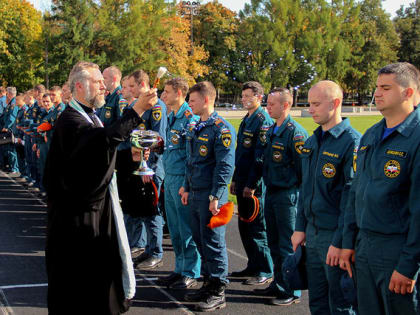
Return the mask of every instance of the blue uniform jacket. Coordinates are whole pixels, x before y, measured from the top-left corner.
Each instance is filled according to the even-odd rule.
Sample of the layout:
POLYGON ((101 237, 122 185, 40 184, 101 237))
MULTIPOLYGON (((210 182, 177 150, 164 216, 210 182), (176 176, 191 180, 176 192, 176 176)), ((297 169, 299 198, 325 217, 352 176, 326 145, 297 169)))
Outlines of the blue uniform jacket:
POLYGON ((126 100, 123 97, 121 93, 121 86, 119 86, 110 94, 106 96, 105 100, 106 102, 104 106, 97 111, 98 116, 105 126, 107 126, 113 123, 121 117, 123 112, 124 108, 128 105, 126 100))
POLYGON ((65 105, 62 103, 60 103, 47 113, 42 119, 41 124, 46 122, 51 124, 53 128, 47 131, 46 130, 47 143, 50 144, 54 129, 54 126, 58 118, 65 108, 65 105))
POLYGON ((169 114, 168 121, 168 125, 166 131, 166 138, 164 154, 163 155, 163 159, 165 174, 174 175, 185 175, 185 170, 187 154, 186 142, 186 138, 189 126, 194 121, 198 121, 199 117, 194 115, 188 104, 185 102, 179 109, 175 116, 173 111, 169 114))
POLYGON ((16 118, 15 123, 12 128, 14 136, 17 138, 23 139, 23 131, 17 128, 22 126, 22 122, 24 121, 24 117, 25 113, 27 110, 27 105, 23 105, 18 111, 16 118))
MULTIPOLYGON (((138 129, 148 130, 152 130, 158 132, 163 139, 164 143, 166 143, 167 114, 167 109, 165 104, 159 99, 157 104, 143 114, 141 118, 141 122, 137 128, 138 129)), ((162 155, 155 152, 151 152, 149 159, 147 162, 148 166, 153 169, 156 175, 161 178, 164 178, 164 171, 163 164, 162 155)))
POLYGON ((5 95, 1 97, 0 98, 0 116, 1 118, 1 114, 2 116, 7 105, 6 100, 6 95, 5 95))
POLYGON ((258 184, 261 180, 261 175, 255 170, 256 166, 256 147, 259 139, 265 136, 265 133, 274 122, 273 121, 268 114, 262 107, 258 107, 254 113, 248 118, 248 114, 243 118, 238 131, 237 147, 235 153, 235 169, 232 181, 237 183, 241 183, 244 186, 252 189, 256 189, 258 184))
POLYGON ((3 128, 5 128, 11 130, 15 122, 17 114, 19 110, 19 107, 15 105, 16 101, 16 100, 14 97, 7 105, 7 106, 4 112, 3 119, 3 128))
POLYGON ((236 134, 232 125, 217 114, 217 112, 213 112, 207 121, 192 125, 187 135, 187 152, 188 156, 187 160, 186 175, 184 186, 185 192, 194 191, 210 191, 210 194, 220 199, 231 179, 234 169, 234 163, 236 134))
POLYGON ((302 182, 298 206, 298 211, 295 230, 304 232, 308 221, 317 229, 323 229, 335 231, 332 242, 332 245, 338 248, 342 248, 342 238, 344 219, 344 213, 348 198, 352 180, 354 176, 353 164, 355 149, 356 151, 360 138, 360 133, 351 127, 350 122, 346 117, 342 122, 327 131, 322 136, 322 128, 318 127, 310 138, 307 139, 302 149, 302 182))
POLYGON ((300 158, 301 150, 308 135, 305 129, 288 115, 280 127, 274 132, 276 124, 273 124, 268 130, 265 135, 261 137, 260 141, 263 148, 263 156, 257 156, 257 161, 263 165, 262 173, 265 185, 270 189, 286 189, 299 186, 301 182, 301 163, 300 158))
POLYGON ((350 194, 349 202, 346 209, 343 248, 354 249, 358 229, 383 235, 406 236, 405 246, 401 250, 400 260, 395 270, 412 280, 419 269, 420 255, 420 118, 420 111, 418 106, 393 133, 382 141, 382 135, 386 124, 384 119, 367 130, 361 140, 357 155, 356 165, 357 171, 350 194))

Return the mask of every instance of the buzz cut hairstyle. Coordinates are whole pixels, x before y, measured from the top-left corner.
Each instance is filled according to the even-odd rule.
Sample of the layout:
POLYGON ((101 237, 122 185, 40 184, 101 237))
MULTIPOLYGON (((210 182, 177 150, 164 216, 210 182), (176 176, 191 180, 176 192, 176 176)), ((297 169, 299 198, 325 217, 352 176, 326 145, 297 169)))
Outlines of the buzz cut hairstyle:
POLYGON ((255 81, 247 81, 249 82, 245 82, 242 87, 242 91, 249 89, 251 89, 253 92, 255 96, 265 95, 264 94, 264 89, 262 85, 259 82, 255 81))
POLYGON ((389 74, 395 74, 395 80, 398 84, 404 88, 413 87, 418 91, 420 91, 420 73, 417 67, 407 62, 399 62, 397 63, 389 64, 382 68, 378 71, 378 75, 389 74))
POLYGON ((214 102, 216 98, 216 91, 213 85, 210 81, 204 81, 196 84, 192 87, 190 88, 189 93, 190 94, 194 92, 198 92, 204 99, 206 96, 210 99, 209 100, 214 102))
POLYGON ((136 83, 139 85, 143 82, 147 85, 151 84, 150 83, 149 77, 147 73, 145 71, 141 70, 137 70, 135 71, 129 75, 129 78, 133 77, 136 83))
POLYGON ((117 76, 120 80, 122 77, 122 73, 120 69, 116 66, 113 65, 105 69, 104 70, 104 71, 107 70, 111 71, 112 74, 117 75, 117 76))
POLYGON ((61 93, 62 92, 62 88, 59 86, 54 86, 49 90, 52 91, 57 92, 57 91, 61 93))
POLYGON ((83 84, 86 84, 88 79, 91 77, 91 74, 86 70, 91 69, 96 69, 100 70, 98 65, 91 62, 81 61, 77 63, 76 63, 72 69, 69 75, 68 82, 71 92, 74 93, 75 91, 76 82, 79 82, 83 84))
POLYGON ((168 85, 172 87, 176 93, 179 89, 181 91, 182 95, 185 98, 187 96, 189 89, 188 83, 187 82, 184 78, 178 77, 174 78, 172 78, 166 81, 165 82, 165 86, 168 85))
POLYGON ((278 93, 279 93, 281 98, 281 100, 286 101, 290 104, 293 104, 293 97, 289 89, 282 87, 276 87, 272 89, 269 94, 275 95, 273 94, 278 93))
POLYGON ((44 85, 42 84, 37 84, 34 88, 34 90, 39 92, 40 93, 44 93, 46 89, 44 85))

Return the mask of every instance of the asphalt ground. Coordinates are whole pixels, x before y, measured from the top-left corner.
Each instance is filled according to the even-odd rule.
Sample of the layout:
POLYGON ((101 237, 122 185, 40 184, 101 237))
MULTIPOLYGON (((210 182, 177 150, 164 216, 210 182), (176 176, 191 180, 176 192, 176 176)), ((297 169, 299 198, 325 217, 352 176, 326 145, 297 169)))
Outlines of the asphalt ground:
MULTIPOLYGON (((4 314, 19 314, 30 315, 47 314, 46 296, 47 286, 47 281, 45 269, 45 257, 46 205, 32 192, 5 173, 0 172, 0 311, 4 314)), ((137 290, 132 306, 127 314, 195 314, 193 304, 185 301, 183 297, 187 290, 172 290, 156 285, 155 281, 157 277, 170 274, 174 267, 174 255, 169 237, 163 240, 164 254, 164 265, 156 270, 139 272, 136 274, 137 290)), ((309 314, 307 291, 304 291, 300 303, 289 306, 273 306, 268 304, 270 297, 257 296, 251 291, 257 287, 243 285, 241 279, 231 279, 226 291, 227 308, 213 312, 215 314, 288 314, 309 314)), ((241 270, 246 266, 247 258, 241 243, 237 226, 237 216, 234 217, 228 226, 226 235, 229 258, 229 272, 241 270)), ((68 301, 72 304, 72 297, 68 296, 68 301)))

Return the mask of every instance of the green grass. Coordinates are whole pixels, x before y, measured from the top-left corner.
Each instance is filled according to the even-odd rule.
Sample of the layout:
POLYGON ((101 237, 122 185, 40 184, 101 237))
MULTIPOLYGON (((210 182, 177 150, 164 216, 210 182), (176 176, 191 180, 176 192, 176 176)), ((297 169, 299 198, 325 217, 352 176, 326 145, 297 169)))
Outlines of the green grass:
MULTIPOLYGON (((357 130, 363 134, 366 130, 374 124, 380 121, 383 116, 379 115, 375 115, 373 116, 353 116, 349 117, 352 126, 357 130)), ((314 120, 310 117, 294 117, 293 119, 297 121, 300 124, 307 130, 310 136, 318 126, 318 125, 312 121, 314 120)), ((238 131, 241 119, 227 119, 234 127, 238 131)))
MULTIPOLYGON (((379 115, 372 116, 353 116, 349 117, 352 126, 357 130, 363 134, 367 129, 382 119, 383 116, 379 115)), ((313 132, 319 125, 316 124, 311 117, 296 117, 292 118, 300 124, 307 130, 309 135, 312 135, 313 132)), ((241 119, 227 119, 234 127, 237 132, 241 123, 241 119)), ((233 201, 236 205, 236 196, 229 194, 229 201, 233 201)))

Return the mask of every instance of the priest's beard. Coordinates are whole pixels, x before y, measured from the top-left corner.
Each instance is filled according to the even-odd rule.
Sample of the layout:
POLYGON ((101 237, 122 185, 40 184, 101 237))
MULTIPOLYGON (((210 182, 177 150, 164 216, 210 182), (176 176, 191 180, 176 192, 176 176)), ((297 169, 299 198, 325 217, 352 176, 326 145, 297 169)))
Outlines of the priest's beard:
POLYGON ((93 95, 92 94, 88 85, 88 87, 86 90, 85 100, 90 104, 96 109, 103 107, 105 103, 105 100, 104 95, 99 94, 93 95))

